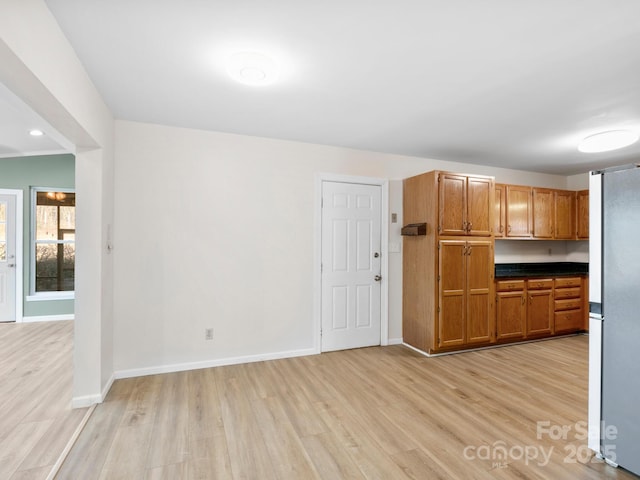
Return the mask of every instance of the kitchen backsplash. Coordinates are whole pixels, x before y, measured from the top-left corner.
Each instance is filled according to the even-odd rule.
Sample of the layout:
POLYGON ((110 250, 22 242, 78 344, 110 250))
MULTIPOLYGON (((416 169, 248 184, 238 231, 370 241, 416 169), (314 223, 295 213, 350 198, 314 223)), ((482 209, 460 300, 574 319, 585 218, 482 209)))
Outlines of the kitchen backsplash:
POLYGON ((588 241, 550 241, 528 240, 495 240, 495 263, 526 263, 549 262, 589 262, 589 246, 588 241))

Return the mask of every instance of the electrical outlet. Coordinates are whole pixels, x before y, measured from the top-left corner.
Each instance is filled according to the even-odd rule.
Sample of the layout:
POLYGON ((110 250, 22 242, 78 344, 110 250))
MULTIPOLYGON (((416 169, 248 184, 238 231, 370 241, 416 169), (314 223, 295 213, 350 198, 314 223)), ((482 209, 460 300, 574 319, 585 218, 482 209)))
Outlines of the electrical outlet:
POLYGON ((213 338, 213 330, 212 328, 208 328, 206 329, 205 330, 205 340, 212 340, 213 338))

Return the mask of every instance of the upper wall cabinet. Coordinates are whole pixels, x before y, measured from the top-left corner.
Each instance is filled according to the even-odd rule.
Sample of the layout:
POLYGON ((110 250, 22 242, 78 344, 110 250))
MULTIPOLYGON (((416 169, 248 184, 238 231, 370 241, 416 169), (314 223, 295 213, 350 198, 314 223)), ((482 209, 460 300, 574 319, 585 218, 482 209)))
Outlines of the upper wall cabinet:
POLYGON ((508 238, 531 238, 532 209, 532 200, 531 187, 510 185, 506 185, 506 231, 505 236, 508 238))
POLYGON ((470 176, 443 172, 438 175, 440 203, 439 220, 439 234, 444 236, 448 235, 459 236, 491 236, 493 227, 493 213, 494 181, 491 177, 470 176))
POLYGON ((577 239, 589 239, 589 189, 578 191, 576 197, 576 202, 577 206, 576 209, 577 239))
POLYGON ((576 191, 556 190, 554 194, 554 238, 557 239, 571 240, 576 238, 576 191))
POLYGON ((494 219, 494 236, 497 238, 503 238, 505 234, 506 216, 506 192, 505 190, 506 186, 502 184, 496 184, 495 187, 494 219))
POLYGON ((528 238, 552 240, 565 240, 588 239, 588 189, 580 192, 553 189, 512 185, 497 185, 495 191, 495 238, 528 238), (504 221, 506 225, 504 234, 500 234, 500 228, 504 221), (497 215, 503 215, 504 220, 497 215))
POLYGON ((534 188, 532 190, 533 214, 533 228, 532 237, 540 239, 550 239, 554 238, 554 194, 553 190, 544 188, 534 188))

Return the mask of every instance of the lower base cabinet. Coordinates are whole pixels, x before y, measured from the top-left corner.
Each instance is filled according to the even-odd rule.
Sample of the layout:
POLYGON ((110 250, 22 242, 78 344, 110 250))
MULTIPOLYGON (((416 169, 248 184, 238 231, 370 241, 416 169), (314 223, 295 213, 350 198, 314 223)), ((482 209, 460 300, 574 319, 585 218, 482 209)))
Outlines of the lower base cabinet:
POLYGON ((497 282, 496 305, 496 337, 497 341, 523 339, 525 335, 526 313, 526 303, 524 291, 524 282, 522 282, 522 289, 500 291, 500 282, 497 282))
POLYGON ((537 279, 533 280, 527 280, 527 320, 526 337, 530 338, 538 336, 544 336, 553 334, 554 312, 554 304, 553 283, 553 279, 537 279))
POLYGON ((556 278, 534 278, 505 279, 496 281, 496 339, 498 343, 541 338, 559 334, 578 332, 584 329, 585 321, 584 300, 585 293, 581 287, 584 280, 580 277, 560 277, 556 278))

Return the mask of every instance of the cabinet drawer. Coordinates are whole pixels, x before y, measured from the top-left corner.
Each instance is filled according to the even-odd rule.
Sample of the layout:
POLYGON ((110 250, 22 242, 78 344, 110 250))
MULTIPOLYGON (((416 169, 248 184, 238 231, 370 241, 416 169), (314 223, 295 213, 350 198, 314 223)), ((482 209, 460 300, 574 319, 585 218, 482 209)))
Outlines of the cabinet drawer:
POLYGON ((580 298, 581 294, 581 288, 577 287, 578 288, 555 288, 555 299, 578 298, 580 298))
POLYGON ((557 333, 565 331, 574 331, 584 329, 584 321, 582 309, 577 309, 575 310, 570 310, 558 312, 555 313, 555 332, 557 333))
POLYGON ((555 311, 567 310, 576 309, 580 309, 582 306, 582 300, 579 298, 571 298, 567 299, 555 300, 555 311))
POLYGON ((553 279, 528 279, 527 282, 527 287, 529 290, 538 289, 549 289, 553 288, 553 279))
POLYGON ((555 288, 576 287, 581 287, 581 277, 564 277, 562 278, 555 278, 555 288))
POLYGON ((525 280, 502 280, 496 282, 496 291, 513 291, 524 290, 525 286, 525 280))

